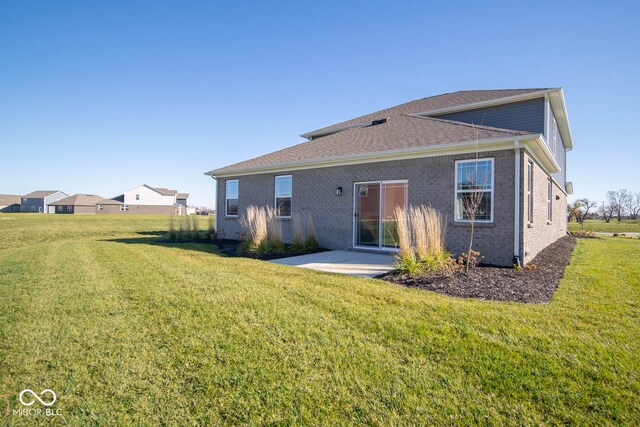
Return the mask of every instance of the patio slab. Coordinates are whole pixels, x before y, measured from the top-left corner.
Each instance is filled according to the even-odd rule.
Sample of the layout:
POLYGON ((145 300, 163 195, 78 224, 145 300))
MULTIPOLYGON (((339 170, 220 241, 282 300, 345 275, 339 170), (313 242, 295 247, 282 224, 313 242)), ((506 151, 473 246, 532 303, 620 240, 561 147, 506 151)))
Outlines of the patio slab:
POLYGON ((349 251, 338 251, 336 250, 273 260, 271 262, 279 264, 304 268, 334 273, 343 274, 361 277, 374 277, 388 272, 392 270, 395 259, 392 255, 388 255, 373 253, 349 251))

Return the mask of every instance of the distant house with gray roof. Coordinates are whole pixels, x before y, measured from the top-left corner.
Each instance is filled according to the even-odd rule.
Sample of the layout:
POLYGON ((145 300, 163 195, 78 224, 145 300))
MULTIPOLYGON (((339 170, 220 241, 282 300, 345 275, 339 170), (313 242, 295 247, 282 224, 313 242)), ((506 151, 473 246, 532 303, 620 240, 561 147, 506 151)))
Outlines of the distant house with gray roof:
POLYGON ((104 199, 102 197, 92 194, 75 194, 75 195, 50 203, 50 206, 55 207, 55 214, 96 214, 96 202, 104 199))
POLYGON ((45 190, 43 191, 35 191, 21 197, 21 205, 20 210, 21 212, 36 213, 55 213, 55 208, 49 205, 52 203, 64 198, 69 197, 69 195, 59 190, 45 190))
POLYGON ((469 237, 470 220, 463 206, 472 191, 482 191, 481 215, 476 219, 475 245, 488 263, 509 266, 516 262, 527 263, 541 250, 567 233, 566 206, 571 184, 566 179, 566 152, 574 147, 562 88, 538 89, 475 90, 454 92, 420 99, 302 134, 308 141, 207 172, 217 183, 217 227, 219 238, 235 238, 243 233, 240 221, 249 206, 273 206, 279 216, 286 242, 292 240, 292 215, 311 215, 316 226, 319 244, 330 249, 383 251, 397 251, 393 208, 413 205, 430 205, 447 217, 446 247, 455 254, 465 250, 469 237))
POLYGON ((107 199, 103 199, 96 202, 96 213, 101 214, 171 214, 182 215, 190 213, 187 208, 187 204, 189 196, 187 193, 180 193, 176 190, 160 187, 153 187, 147 184, 143 184, 126 191, 120 195, 107 199))
POLYGON ((13 212, 20 212, 21 195, 16 195, 0 194, 0 212, 8 213, 13 212))

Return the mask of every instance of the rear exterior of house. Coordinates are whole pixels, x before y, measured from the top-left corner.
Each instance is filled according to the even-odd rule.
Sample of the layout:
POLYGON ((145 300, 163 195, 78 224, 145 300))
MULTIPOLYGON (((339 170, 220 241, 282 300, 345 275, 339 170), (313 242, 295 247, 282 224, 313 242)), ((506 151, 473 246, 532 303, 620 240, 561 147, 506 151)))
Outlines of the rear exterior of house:
POLYGON ((482 214, 476 222, 475 249, 480 251, 487 263, 509 266, 516 262, 529 263, 539 251, 566 234, 566 152, 573 147, 563 93, 560 88, 458 92, 417 100, 305 134, 307 142, 243 162, 208 172, 217 182, 217 227, 220 237, 241 239, 243 231, 239 221, 248 206, 274 206, 279 213, 286 241, 292 241, 291 216, 308 214, 313 218, 320 245, 329 249, 395 251, 394 210, 396 206, 430 205, 447 217, 446 246, 452 253, 460 253, 467 248, 471 225, 461 206, 469 191, 469 179, 482 180, 482 214))
POLYGON ((96 202, 103 199, 102 197, 91 194, 77 194, 72 196, 59 200, 50 204, 50 206, 54 207, 56 214, 96 214, 96 202))
POLYGON ((55 213, 55 208, 49 205, 70 195, 58 190, 46 190, 44 191, 35 191, 26 195, 22 196, 20 211, 27 213, 55 213))

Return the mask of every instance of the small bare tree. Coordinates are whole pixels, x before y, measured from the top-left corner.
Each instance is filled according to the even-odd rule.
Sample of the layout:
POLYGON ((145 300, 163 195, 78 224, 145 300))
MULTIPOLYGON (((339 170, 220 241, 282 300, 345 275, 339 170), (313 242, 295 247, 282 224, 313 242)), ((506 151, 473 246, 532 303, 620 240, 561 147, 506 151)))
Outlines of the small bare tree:
POLYGON ((635 194, 630 194, 625 205, 626 209, 629 213, 631 220, 637 220, 640 213, 640 192, 635 194))
POLYGON ((608 191, 607 196, 609 204, 613 207, 617 216, 618 221, 622 221, 621 220, 625 210, 627 201, 631 194, 625 189, 621 189, 616 191, 608 191))
POLYGON ((599 212, 601 213, 602 217, 606 223, 609 223, 611 219, 616 211, 616 207, 610 203, 605 203, 607 204, 604 204, 600 207, 599 212))
POLYGON ((583 224, 589 213, 598 203, 587 198, 576 200, 576 204, 578 205, 578 211, 579 213, 575 220, 583 224))

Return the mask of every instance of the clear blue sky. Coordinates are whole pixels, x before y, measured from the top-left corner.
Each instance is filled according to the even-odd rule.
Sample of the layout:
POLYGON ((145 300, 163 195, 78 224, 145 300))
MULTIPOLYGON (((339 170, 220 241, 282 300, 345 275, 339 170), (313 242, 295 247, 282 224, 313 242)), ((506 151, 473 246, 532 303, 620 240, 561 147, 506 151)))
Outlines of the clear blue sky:
POLYGON ((142 183, 191 192, 194 204, 213 206, 214 184, 205 171, 301 142, 300 133, 420 97, 464 89, 564 86, 576 149, 569 153, 568 174, 577 195, 603 200, 606 190, 624 187, 640 192, 640 24, 639 2, 530 2, 404 2, 303 2, 121 1, 0 1, 0 193, 22 194, 38 189, 61 189, 70 194, 81 192, 112 196, 142 183))

